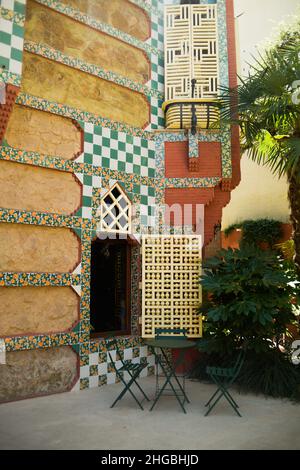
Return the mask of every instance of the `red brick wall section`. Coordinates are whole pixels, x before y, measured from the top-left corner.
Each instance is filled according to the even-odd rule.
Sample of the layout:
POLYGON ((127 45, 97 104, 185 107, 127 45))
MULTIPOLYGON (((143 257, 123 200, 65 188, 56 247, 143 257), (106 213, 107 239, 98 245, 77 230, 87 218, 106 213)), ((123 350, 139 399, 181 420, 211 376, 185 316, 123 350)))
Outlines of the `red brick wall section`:
MULTIPOLYGON (((236 47, 235 30, 234 7, 234 0, 226 0, 227 22, 227 32, 228 48, 229 70, 229 86, 232 88, 236 87, 238 82, 237 83, 236 47)), ((241 178, 240 167, 240 153, 239 130, 238 126, 232 126, 231 136, 232 154, 232 173, 231 190, 235 188, 239 183, 241 178)), ((223 190, 229 190, 227 185, 225 185, 223 190)))
POLYGON ((199 157, 191 160, 199 160, 198 171, 191 172, 189 169, 188 142, 165 142, 165 176, 168 178, 183 178, 196 177, 200 178, 205 177, 222 177, 221 160, 221 144, 218 142, 199 142, 199 157))
MULTIPOLYGON (((214 197, 214 188, 167 188, 165 192, 165 202, 169 207, 178 203, 183 209, 184 205, 193 205, 192 224, 196 224, 196 204, 203 204, 205 205, 211 203, 214 197)), ((167 217, 165 222, 166 224, 177 225, 179 224, 182 225, 183 221, 174 219, 174 214, 171 212, 169 220, 167 217)), ((185 221, 185 224, 189 224, 190 221, 185 221)))
MULTIPOLYGON (((230 192, 224 192, 219 186, 214 188, 167 188, 165 194, 165 203, 170 206, 177 204, 182 207, 186 204, 192 204, 194 207, 192 217, 192 224, 196 224, 196 213, 195 206, 198 204, 205 204, 205 211, 204 215, 205 219, 204 238, 204 244, 206 245, 214 239, 215 233, 215 226, 221 223, 222 217, 222 210, 230 202, 230 192)), ((174 217, 173 211, 171 212, 169 220, 164 221, 166 224, 177 225, 180 220, 178 222, 174 217)))
POLYGON ((204 217, 205 223, 204 244, 206 245, 212 241, 215 235, 215 226, 221 223, 222 217, 222 211, 225 206, 229 203, 230 199, 230 192, 225 192, 219 187, 215 189, 215 196, 213 200, 210 204, 205 206, 205 210, 204 217))
POLYGON ((10 84, 6 84, 6 100, 5 104, 1 104, 0 107, 0 144, 1 144, 5 133, 10 115, 14 104, 20 89, 20 88, 10 84))

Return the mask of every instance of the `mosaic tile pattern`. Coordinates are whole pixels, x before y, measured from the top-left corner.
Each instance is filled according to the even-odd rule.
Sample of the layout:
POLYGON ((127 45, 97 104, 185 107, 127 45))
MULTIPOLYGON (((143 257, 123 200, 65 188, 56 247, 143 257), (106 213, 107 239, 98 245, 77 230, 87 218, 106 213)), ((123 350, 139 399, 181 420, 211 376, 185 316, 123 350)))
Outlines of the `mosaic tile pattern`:
MULTIPOLYGON (((10 21, 2 16, 0 18, 0 48, 1 52, 0 61, 0 67, 7 72, 14 74, 21 75, 22 71, 23 41, 24 42, 24 27, 14 21, 10 21)), ((20 5, 23 7, 26 6, 15 1, 15 6, 20 5)))
POLYGON ((31 41, 24 41, 24 50, 55 61, 98 77, 112 82, 143 94, 148 97, 155 97, 158 99, 163 100, 163 94, 156 90, 149 87, 133 81, 126 77, 121 76, 113 72, 105 70, 101 67, 84 61, 75 57, 68 56, 57 50, 48 46, 48 45, 31 41))
POLYGON ((150 139, 154 139, 153 135, 149 132, 145 131, 142 129, 129 126, 124 123, 116 122, 104 117, 98 116, 94 114, 86 112, 80 110, 69 106, 54 102, 25 93, 20 93, 15 103, 49 112, 62 116, 68 117, 77 121, 89 122, 100 126, 109 127, 112 129, 129 133, 129 134, 144 137, 150 139))
POLYGON ((0 17, 13 22, 23 27, 25 22, 25 14, 19 12, 23 10, 23 6, 20 1, 18 6, 14 4, 16 3, 12 0, 2 0, 0 7, 0 17))
MULTIPOLYGON (((59 275, 52 273, 0 273, 0 286, 40 286, 44 285, 71 286, 80 296, 80 322, 70 332, 50 335, 5 338, 7 351, 69 345, 80 355, 81 372, 79 385, 82 389, 116 382, 116 378, 108 358, 103 340, 90 340, 90 260, 91 242, 97 234, 98 209, 102 195, 117 181, 123 186, 128 196, 137 207, 135 222, 136 231, 142 231, 147 227, 153 227, 156 221, 153 212, 153 206, 164 203, 164 188, 213 187, 220 183, 221 178, 165 178, 164 157, 164 142, 187 141, 186 132, 158 132, 164 125, 164 118, 161 108, 164 94, 163 21, 163 0, 129 0, 145 10, 151 16, 152 36, 144 43, 108 25, 101 23, 58 1, 50 0, 38 0, 39 2, 103 32, 145 51, 151 60, 151 80, 144 86, 95 66, 65 55, 44 45, 26 42, 25 49, 66 64, 93 74, 144 94, 151 100, 151 124, 144 130, 136 128, 60 104, 22 93, 18 96, 17 103, 74 119, 84 128, 84 152, 73 160, 65 160, 57 156, 48 156, 9 147, 5 143, 0 149, 0 158, 74 173, 83 185, 82 208, 73 216, 22 211, 11 209, 0 209, 0 222, 69 227, 81 238, 81 263, 73 272, 59 275)), ((144 373, 154 373, 154 359, 139 337, 140 295, 139 284, 141 277, 140 248, 136 246, 132 248, 131 303, 132 337, 118 339, 124 359, 139 362, 147 359, 149 364, 144 373)), ((1 0, 0 21, 11 22, 10 37, 17 31, 16 38, 8 45, 12 50, 22 39, 21 31, 24 20, 24 10, 25 0, 1 0)), ((217 141, 222 144, 222 167, 223 177, 231 177, 230 129, 226 128, 218 132, 202 132, 196 136, 191 146, 191 154, 194 155, 198 141, 212 142, 217 141)), ((225 13, 225 0, 218 0, 219 21, 220 65, 222 85, 228 84, 227 45, 225 13)), ((19 86, 21 67, 14 62, 22 62, 22 56, 17 60, 14 53, 8 58, 8 68, 0 70, 0 80, 19 86)), ((176 227, 173 233, 182 233, 182 227, 176 227)), ((9 41, 8 36, 0 36, 0 41, 9 41)), ((184 227, 186 233, 192 233, 192 227, 184 227)), ((170 231, 170 227, 161 226, 162 230, 170 231)), ((210 0, 201 0, 201 3, 210 3, 210 0)))
POLYGON ((136 47, 145 51, 149 55, 152 53, 162 56, 162 52, 148 44, 143 42, 132 36, 124 32, 117 29, 112 26, 101 22, 87 15, 72 7, 66 5, 58 1, 48 0, 35 0, 40 3, 49 7, 72 18, 96 29, 100 31, 110 35, 120 40, 136 47))
MULTIPOLYGON (((108 384, 113 384, 118 381, 116 375, 103 341, 95 344, 89 348, 94 352, 87 353, 87 347, 81 348, 80 388, 82 390, 88 388, 96 387, 108 384)), ((149 351, 148 347, 143 345, 138 338, 133 338, 133 341, 126 343, 126 339, 121 338, 119 344, 120 351, 123 360, 133 363, 147 362, 148 366, 142 371, 141 376, 142 377, 153 374, 155 361, 154 355, 149 351)), ((111 355, 118 369, 122 364, 116 350, 110 350, 111 355)), ((128 380, 128 377, 124 376, 125 380, 128 380)))
POLYGON ((86 122, 84 128, 85 134, 84 139, 85 143, 84 148, 84 159, 93 162, 93 167, 100 167, 145 177, 155 178, 155 155, 154 142, 138 136, 132 136, 123 132, 118 132, 106 127, 96 126, 86 122))
POLYGON ((188 134, 189 152, 189 158, 197 158, 199 157, 198 144, 198 140, 197 135, 193 135, 191 131, 190 130, 188 134))
POLYGON ((53 273, 24 273, 7 272, 5 273, 0 273, 0 286, 13 287, 33 286, 37 287, 52 286, 77 286, 81 284, 81 278, 79 274, 65 273, 61 274, 53 273))

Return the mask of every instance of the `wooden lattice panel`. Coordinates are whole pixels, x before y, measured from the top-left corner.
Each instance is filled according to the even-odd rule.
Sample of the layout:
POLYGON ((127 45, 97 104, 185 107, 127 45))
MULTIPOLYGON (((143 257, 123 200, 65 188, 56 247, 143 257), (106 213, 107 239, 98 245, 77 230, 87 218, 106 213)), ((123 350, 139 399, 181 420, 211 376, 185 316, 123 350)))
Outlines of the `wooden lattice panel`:
POLYGON ((160 328, 187 329, 187 336, 192 338, 201 337, 202 333, 202 320, 198 310, 201 300, 201 290, 199 282, 201 267, 201 253, 202 245, 200 236, 180 235, 163 236, 156 235, 152 236, 143 236, 142 241, 143 279, 142 284, 143 291, 142 300, 142 337, 147 338, 155 337, 155 330, 160 328))
POLYGON ((194 98, 217 98, 218 77, 219 73, 218 64, 218 42, 217 19, 217 5, 174 5, 165 7, 165 89, 166 101, 181 98, 192 98, 191 79, 196 78, 197 82, 195 90, 194 98))

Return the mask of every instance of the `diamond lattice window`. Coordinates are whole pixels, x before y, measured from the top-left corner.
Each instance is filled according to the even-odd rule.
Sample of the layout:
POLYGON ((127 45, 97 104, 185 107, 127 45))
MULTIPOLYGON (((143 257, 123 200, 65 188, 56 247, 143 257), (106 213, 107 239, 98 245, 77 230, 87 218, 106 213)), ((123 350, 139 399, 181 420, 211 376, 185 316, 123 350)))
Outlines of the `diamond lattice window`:
POLYGON ((201 255, 202 245, 200 236, 180 235, 158 236, 143 236, 142 241, 142 259, 143 263, 142 286, 142 337, 150 338, 155 336, 155 330, 160 328, 179 329, 186 329, 188 337, 194 338, 202 336, 202 319, 198 312, 201 301, 201 291, 199 280, 201 269, 201 255))
POLYGON ((116 183, 104 196, 101 201, 101 209, 100 230, 104 232, 123 233, 131 233, 131 203, 129 199, 124 192, 120 186, 116 183))

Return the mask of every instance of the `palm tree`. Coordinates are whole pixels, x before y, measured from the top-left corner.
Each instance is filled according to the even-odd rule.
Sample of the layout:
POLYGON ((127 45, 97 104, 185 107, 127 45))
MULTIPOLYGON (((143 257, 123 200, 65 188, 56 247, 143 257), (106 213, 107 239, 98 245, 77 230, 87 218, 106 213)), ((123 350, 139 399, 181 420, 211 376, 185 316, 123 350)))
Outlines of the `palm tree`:
POLYGON ((285 32, 282 36, 280 42, 266 51, 264 55, 260 55, 251 68, 248 76, 244 79, 240 78, 240 83, 236 89, 222 89, 221 119, 225 122, 239 125, 241 130, 242 150, 247 151, 252 159, 258 163, 270 167, 272 172, 280 177, 286 175, 289 187, 288 193, 295 250, 294 260, 299 280, 300 280, 300 32, 285 32))

